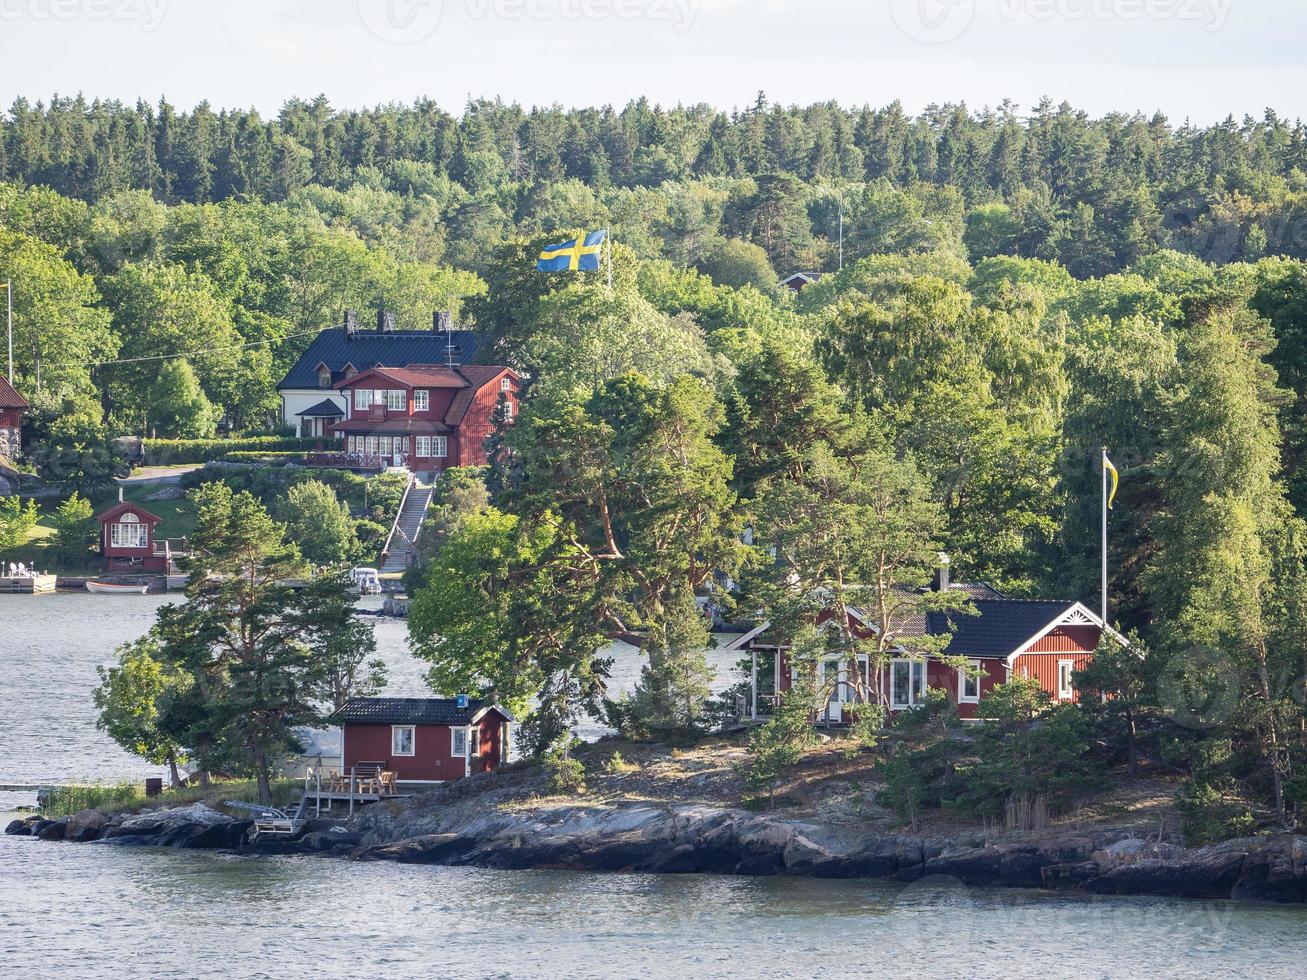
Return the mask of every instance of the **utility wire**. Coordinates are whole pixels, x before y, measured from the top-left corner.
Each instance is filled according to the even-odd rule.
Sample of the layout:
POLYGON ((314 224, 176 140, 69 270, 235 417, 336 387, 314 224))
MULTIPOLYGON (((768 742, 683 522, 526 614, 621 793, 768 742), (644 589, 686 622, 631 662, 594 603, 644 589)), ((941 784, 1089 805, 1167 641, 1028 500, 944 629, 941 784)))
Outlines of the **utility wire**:
POLYGON ((172 359, 193 357, 203 354, 246 349, 280 343, 291 338, 319 334, 320 330, 316 329, 288 334, 280 338, 236 345, 202 348, 194 351, 114 360, 98 361, 46 363, 42 367, 98 367, 168 360, 172 359))

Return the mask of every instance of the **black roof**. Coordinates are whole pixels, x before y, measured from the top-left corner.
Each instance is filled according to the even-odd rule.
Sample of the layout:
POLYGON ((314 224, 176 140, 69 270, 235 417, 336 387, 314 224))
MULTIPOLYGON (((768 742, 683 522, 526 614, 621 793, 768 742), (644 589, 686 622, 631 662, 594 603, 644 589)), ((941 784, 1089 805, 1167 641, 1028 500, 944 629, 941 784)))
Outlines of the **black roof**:
POLYGON ((344 411, 335 400, 328 398, 303 411, 297 413, 298 416, 319 417, 334 417, 339 416, 343 417, 344 411))
POLYGON ((433 330, 378 332, 374 330, 356 330, 351 337, 347 335, 343 326, 322 330, 279 384, 278 388, 318 388, 317 367, 325 363, 332 372, 333 382, 341 380, 347 363, 359 371, 377 366, 402 367, 411 364, 448 364, 448 346, 452 339, 454 365, 473 363, 479 348, 478 337, 471 331, 438 332, 433 330))
POLYGON ((331 717, 338 724, 464 725, 470 723, 484 709, 493 708, 513 720, 504 710, 485 700, 468 700, 465 707, 459 707, 456 699, 428 698, 356 698, 351 699, 331 717))
POLYGON ((945 652, 950 655, 960 655, 978 657, 1004 657, 1012 653, 1076 604, 1070 600, 972 599, 971 604, 977 614, 931 612, 926 615, 928 634, 935 636, 946 635, 953 626, 954 635, 945 652))

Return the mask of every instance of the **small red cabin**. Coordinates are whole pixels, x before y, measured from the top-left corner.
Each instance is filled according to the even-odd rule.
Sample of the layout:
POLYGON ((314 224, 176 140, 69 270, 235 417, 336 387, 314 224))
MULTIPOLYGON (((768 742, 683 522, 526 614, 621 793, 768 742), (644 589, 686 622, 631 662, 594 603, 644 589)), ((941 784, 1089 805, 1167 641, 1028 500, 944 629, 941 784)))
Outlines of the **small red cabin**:
POLYGON ((462 699, 419 698, 351 698, 332 718, 341 728, 342 768, 347 769, 375 767, 395 773, 399 784, 428 784, 456 780, 475 773, 494 771, 508 759, 512 715, 502 708, 485 701, 462 699))
POLYGON ((134 503, 122 502, 94 517, 100 525, 100 546, 107 571, 136 571, 168 574, 169 570, 169 556, 165 553, 155 551, 155 533, 162 519, 134 503))

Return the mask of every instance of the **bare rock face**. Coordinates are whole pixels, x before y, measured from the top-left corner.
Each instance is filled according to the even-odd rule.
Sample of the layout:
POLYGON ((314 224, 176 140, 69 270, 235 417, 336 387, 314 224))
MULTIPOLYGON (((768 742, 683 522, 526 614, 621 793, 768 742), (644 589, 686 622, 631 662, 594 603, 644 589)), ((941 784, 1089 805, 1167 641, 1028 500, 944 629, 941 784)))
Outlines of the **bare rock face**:
POLYGON ((85 809, 78 812, 68 819, 65 835, 66 840, 81 842, 89 842, 100 838, 109 822, 109 818, 97 810, 91 809, 85 809))

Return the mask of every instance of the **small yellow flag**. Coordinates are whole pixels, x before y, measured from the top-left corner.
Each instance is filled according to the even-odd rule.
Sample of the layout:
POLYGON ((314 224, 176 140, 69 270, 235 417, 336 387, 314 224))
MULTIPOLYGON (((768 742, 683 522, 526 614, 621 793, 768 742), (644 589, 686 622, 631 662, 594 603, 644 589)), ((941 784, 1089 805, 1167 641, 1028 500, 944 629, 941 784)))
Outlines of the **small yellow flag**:
POLYGON ((1104 466, 1106 472, 1110 473, 1112 480, 1112 486, 1107 504, 1108 510, 1113 509, 1114 502, 1119 486, 1119 474, 1117 469, 1104 452, 1103 459, 1104 466))

